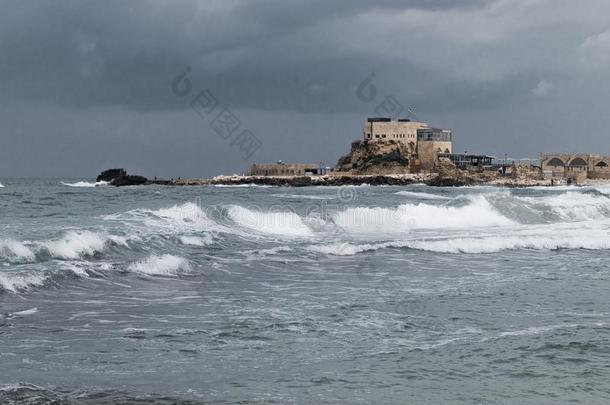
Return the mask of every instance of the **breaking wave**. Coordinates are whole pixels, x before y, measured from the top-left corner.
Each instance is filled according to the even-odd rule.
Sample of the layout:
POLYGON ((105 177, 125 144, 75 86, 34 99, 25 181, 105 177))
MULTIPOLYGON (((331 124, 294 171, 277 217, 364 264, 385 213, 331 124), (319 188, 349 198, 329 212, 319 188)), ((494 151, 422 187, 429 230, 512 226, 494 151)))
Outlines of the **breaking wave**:
POLYGON ((554 214, 564 221, 583 221, 604 219, 610 217, 610 198, 606 195, 598 191, 592 190, 592 192, 587 192, 583 193, 571 191, 557 195, 541 197, 517 197, 517 199, 529 203, 531 207, 542 211, 547 210, 554 214))
POLYGON ((127 238, 119 236, 111 235, 83 230, 72 230, 64 233, 61 237, 54 239, 38 241, 18 241, 11 239, 0 240, 0 258, 11 263, 26 263, 51 259, 65 259, 63 260, 91 257, 101 253, 110 245, 129 247, 127 238))
POLYGON ((510 250, 518 250, 522 249, 539 250, 579 249, 592 250, 610 250, 610 235, 606 235, 605 239, 601 240, 592 237, 584 239, 571 237, 557 238, 548 238, 533 236, 528 238, 518 237, 463 238, 459 239, 408 241, 396 241, 373 244, 354 244, 346 242, 323 245, 311 245, 306 248, 311 252, 339 256, 351 256, 361 253, 391 248, 403 248, 440 253, 469 253, 473 254, 494 253, 510 250))
POLYGON ((0 240, 0 258, 6 259, 10 262, 26 262, 35 260, 35 253, 28 247, 22 243, 11 239, 0 240))
POLYGON ((109 184, 109 183, 105 181, 94 182, 78 181, 80 182, 71 183, 61 182, 63 185, 71 187, 76 187, 89 188, 94 187, 105 186, 109 184))
MULTIPOLYGON (((227 231, 226 227, 224 227, 208 217, 204 211, 195 203, 190 202, 180 205, 175 205, 171 207, 154 210, 148 209, 137 209, 117 214, 108 215, 103 218, 108 221, 117 221, 124 225, 128 225, 132 230, 141 235, 152 234, 174 235, 204 231, 209 232, 218 232, 227 231)), ((204 237, 211 238, 212 234, 204 237)))
POLYGON ((46 249, 53 258, 66 259, 75 259, 83 257, 89 257, 102 252, 108 243, 113 243, 119 245, 128 246, 126 238, 121 237, 101 234, 89 231, 69 231, 60 239, 41 242, 39 244, 46 249))
POLYGON ((405 247, 427 251, 443 253, 491 253, 509 250, 527 249, 534 250, 584 249, 591 250, 610 250, 610 233, 601 231, 597 232, 588 231, 590 233, 582 233, 575 235, 557 235, 553 236, 541 235, 520 236, 522 235, 507 236, 469 237, 444 240, 426 241, 418 241, 405 243, 405 247))
POLYGON ((411 198, 421 199, 428 200, 450 200, 453 198, 435 194, 423 192, 405 191, 400 191, 395 193, 397 195, 405 196, 411 198))
POLYGON ((309 237, 313 236, 313 231, 304 223, 302 218, 297 214, 293 212, 265 212, 246 208, 239 206, 231 206, 228 210, 228 214, 231 220, 241 227, 267 234, 297 237, 309 237))
POLYGON ((191 266, 187 259, 177 256, 167 254, 160 256, 153 255, 145 259, 133 264, 128 267, 128 271, 150 275, 154 275, 175 276, 181 271, 187 272, 191 270, 191 266))
POLYGON ((34 287, 40 287, 46 282, 47 278, 44 274, 20 273, 6 273, 0 272, 0 291, 4 290, 12 292, 18 292, 28 290, 34 287))
POLYGON ((0 184, 0 188, 4 188, 5 187, 1 182, 0 184))
POLYGON ((180 242, 185 245, 200 246, 206 246, 210 245, 214 242, 212 237, 208 234, 207 234, 203 236, 183 236, 179 237, 180 242))
POLYGON ((345 230, 361 233, 394 233, 407 232, 414 229, 433 229, 487 227, 513 225, 514 221, 503 215, 494 208, 484 196, 469 197, 469 204, 462 206, 444 206, 425 204, 404 204, 394 208, 367 207, 349 208, 336 214, 333 218, 335 223, 345 230))

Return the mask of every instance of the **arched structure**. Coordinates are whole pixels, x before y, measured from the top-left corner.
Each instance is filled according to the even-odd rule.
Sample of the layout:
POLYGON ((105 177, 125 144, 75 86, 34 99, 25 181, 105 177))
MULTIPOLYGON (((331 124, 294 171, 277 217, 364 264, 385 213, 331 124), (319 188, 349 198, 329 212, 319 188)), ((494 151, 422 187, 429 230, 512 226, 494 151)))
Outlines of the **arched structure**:
POLYGON ((586 161, 580 157, 576 157, 572 159, 569 164, 569 167, 574 168, 579 167, 577 168, 583 167, 587 167, 588 165, 586 161))
POLYGON ((547 178, 554 178, 569 179, 573 181, 580 182, 586 179, 610 179, 610 156, 606 156, 590 154, 540 154, 540 163, 544 173, 547 178))
POLYGON ((547 162, 546 165, 556 167, 564 167, 565 165, 565 163, 560 159, 556 157, 554 157, 547 162))

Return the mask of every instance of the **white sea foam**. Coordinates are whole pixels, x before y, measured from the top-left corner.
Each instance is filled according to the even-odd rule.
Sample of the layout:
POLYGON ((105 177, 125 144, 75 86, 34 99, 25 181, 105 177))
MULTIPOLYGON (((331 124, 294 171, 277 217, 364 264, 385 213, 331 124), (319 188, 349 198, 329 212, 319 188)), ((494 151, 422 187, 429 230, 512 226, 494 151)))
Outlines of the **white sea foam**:
POLYGON ((4 188, 5 187, 1 182, 0 184, 0 188, 4 188))
POLYGON ((58 239, 38 243, 46 249, 52 257, 63 259, 77 259, 84 256, 90 256, 103 251, 107 243, 111 242, 127 246, 126 239, 119 237, 106 235, 88 231, 68 231, 64 236, 58 239))
POLYGON ((203 210, 195 203, 191 202, 157 210, 143 209, 137 209, 117 214, 108 215, 104 217, 105 220, 114 221, 119 221, 124 224, 129 223, 138 228, 138 232, 148 233, 150 232, 168 234, 177 234, 195 231, 221 231, 225 229, 209 218, 203 210))
POLYGON ((446 236, 429 236, 416 232, 409 234, 407 238, 375 243, 366 243, 340 242, 321 245, 316 244, 307 246, 306 249, 313 252, 341 256, 347 256, 369 251, 390 248, 405 248, 442 253, 470 253, 474 254, 493 253, 508 250, 518 250, 523 249, 540 250, 576 249, 599 250, 610 250, 610 222, 606 221, 599 223, 585 222, 505 227, 498 229, 491 228, 473 233, 468 230, 454 231, 446 236))
POLYGON ((208 234, 203 235, 205 236, 187 236, 187 235, 179 237, 180 242, 185 245, 200 246, 206 246, 210 245, 214 242, 212 236, 208 234))
POLYGON ((42 286, 47 278, 43 274, 35 274, 31 273, 27 274, 19 273, 16 274, 12 273, 4 273, 0 272, 0 288, 6 290, 13 292, 17 292, 29 289, 29 288, 34 287, 42 286))
POLYGON ((0 240, 0 259, 4 259, 11 263, 34 262, 42 257, 47 256, 57 259, 77 259, 88 256, 92 256, 103 251, 107 245, 112 244, 129 247, 127 238, 121 236, 111 235, 84 230, 72 230, 67 232, 57 239, 34 241, 18 241, 10 239, 4 239, 0 240))
POLYGON ((35 253, 28 247, 21 242, 16 241, 11 239, 4 239, 0 241, 0 258, 4 258, 11 262, 30 262, 35 260, 35 253))
POLYGON ((560 329, 571 328, 576 328, 582 326, 578 324, 561 324, 557 325, 539 326, 529 327, 525 329, 510 331, 503 332, 498 335, 501 337, 527 336, 543 334, 549 332, 560 329))
POLYGON ((582 221, 604 219, 610 217, 610 198, 603 195, 598 195, 592 194, 570 191, 556 195, 541 197, 516 197, 519 199, 535 205, 548 207, 554 214, 567 221, 582 221))
POLYGON ((279 253, 286 252, 290 252, 294 250, 291 247, 287 246, 279 246, 273 248, 257 250, 253 251, 247 251, 244 253, 249 253, 262 256, 271 255, 275 255, 279 253))
POLYGON ((188 261, 184 258, 167 254, 160 256, 153 255, 145 259, 133 264, 127 268, 131 271, 151 275, 161 275, 170 276, 178 274, 181 271, 190 271, 191 267, 188 261))
POLYGON ((407 197, 419 199, 434 200, 451 200, 452 198, 436 194, 428 193, 424 192, 404 191, 400 191, 395 193, 397 195, 405 196, 407 197))
POLYGON ((61 182, 63 185, 71 187, 76 187, 89 188, 94 187, 105 186, 109 184, 109 183, 105 181, 94 182, 78 181, 80 182, 71 183, 61 182))
POLYGON ((393 244, 399 244, 391 242, 375 244, 354 244, 346 242, 337 242, 339 243, 334 243, 322 245, 309 245, 306 249, 313 252, 339 256, 349 256, 368 251, 372 251, 389 247, 393 244))
POLYGON ((574 191, 585 190, 589 188, 587 187, 580 186, 574 185, 564 185, 562 186, 537 186, 519 187, 522 189, 541 191, 574 191))
POLYGON ((597 184, 593 186, 590 186, 594 189, 602 193, 606 194, 610 194, 610 184, 606 183, 602 183, 604 184, 597 184))
POLYGON ((293 212, 265 212, 246 208, 236 205, 229 207, 228 213, 231 219, 238 225, 261 233, 285 236, 294 237, 308 237, 313 236, 312 230, 306 226, 301 217, 293 212))
POLYGON ((36 308, 32 308, 25 310, 11 313, 10 315, 13 316, 23 316, 32 315, 38 312, 38 309, 36 308))
POLYGON ((501 214, 494 208, 484 196, 478 196, 468 197, 470 201, 468 205, 458 207, 423 204, 406 204, 393 208, 368 207, 350 208, 333 215, 334 222, 347 232, 366 233, 394 233, 407 232, 413 229, 437 229, 491 227, 511 225, 515 223, 501 214))
POLYGON ((507 236, 469 237, 442 240, 416 241, 404 243, 405 247, 421 250, 444 253, 490 253, 508 250, 526 249, 541 250, 574 249, 605 250, 610 249, 610 234, 606 232, 591 232, 590 234, 582 233, 574 235, 553 235, 507 236))
POLYGON ((270 188, 274 186, 268 185, 263 185, 251 183, 249 184, 217 184, 213 185, 213 187, 224 188, 247 188, 251 187, 264 188, 270 188))
POLYGON ((331 200, 337 198, 337 196, 335 195, 316 195, 296 194, 273 194, 274 197, 283 198, 298 199, 303 200, 301 199, 318 200, 331 200))
POLYGON ((156 217, 176 223, 198 224, 207 225, 210 223, 206 215, 197 204, 190 202, 180 205, 176 205, 169 208, 164 208, 156 210, 143 210, 146 212, 151 214, 156 217))

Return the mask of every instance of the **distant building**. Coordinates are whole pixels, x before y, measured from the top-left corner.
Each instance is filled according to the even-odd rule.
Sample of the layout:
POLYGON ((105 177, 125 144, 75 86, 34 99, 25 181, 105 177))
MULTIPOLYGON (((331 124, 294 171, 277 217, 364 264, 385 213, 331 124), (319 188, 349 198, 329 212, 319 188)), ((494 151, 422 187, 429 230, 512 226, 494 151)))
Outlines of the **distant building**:
POLYGON ((364 141, 373 142, 394 141, 402 144, 408 147, 412 155, 410 159, 417 163, 418 168, 428 171, 432 171, 436 164, 439 153, 452 153, 452 131, 448 129, 431 128, 427 123, 412 121, 409 119, 399 119, 394 121, 390 118, 382 117, 377 117, 373 118, 368 118, 364 126, 363 135, 364 141))
POLYGON ((417 143, 417 130, 421 128, 428 128, 428 124, 420 122, 415 122, 408 119, 399 119, 393 122, 391 118, 378 117, 376 118, 368 118, 363 131, 364 141, 377 141, 392 140, 406 144, 412 143, 414 150, 417 143))
POLYGON ((422 169, 429 171, 433 170, 438 160, 439 154, 452 154, 452 131, 447 129, 427 128, 421 128, 417 130, 417 147, 416 145, 417 155, 422 169))
POLYGON ((326 174, 328 168, 323 168, 320 164, 304 163, 286 163, 279 161, 276 163, 264 163, 254 164, 251 166, 250 175, 255 176, 290 176, 317 175, 326 174))
POLYGON ((442 153, 438 154, 439 158, 446 158, 450 160, 456 167, 462 169, 477 168, 482 169, 491 168, 493 165, 493 161, 494 157, 486 155, 466 154, 460 154, 442 153))
POLYGON ((560 178, 578 181, 582 181, 585 179, 610 179, 610 157, 593 154, 540 154, 540 162, 544 175, 551 178, 560 178))

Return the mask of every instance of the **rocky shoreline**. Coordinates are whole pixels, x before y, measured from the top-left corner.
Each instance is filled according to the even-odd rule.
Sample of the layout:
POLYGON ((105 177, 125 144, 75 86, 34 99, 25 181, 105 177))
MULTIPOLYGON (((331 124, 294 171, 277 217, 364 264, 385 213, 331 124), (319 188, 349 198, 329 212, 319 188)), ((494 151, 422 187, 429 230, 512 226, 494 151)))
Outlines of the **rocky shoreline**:
POLYGON ((429 186, 444 187, 479 186, 514 187, 551 186, 560 184, 542 179, 518 179, 506 177, 491 179, 487 179, 482 176, 474 176, 466 178, 461 177, 444 177, 436 173, 420 174, 382 175, 359 175, 298 177, 294 176, 263 177, 249 176, 221 176, 206 180, 185 180, 177 181, 175 185, 246 185, 250 184, 257 185, 301 187, 306 186, 358 186, 364 184, 374 186, 381 185, 394 186, 418 184, 424 184, 429 186))
POLYGON ((477 186, 514 187, 548 186, 562 185, 558 182, 529 175, 509 176, 501 176, 495 173, 483 172, 472 172, 453 169, 441 170, 437 173, 359 175, 355 174, 312 176, 249 176, 245 175, 219 176, 209 179, 175 179, 170 180, 148 179, 146 177, 129 175, 122 169, 112 169, 104 172, 97 178, 98 182, 103 181, 113 186, 148 185, 187 186, 229 186, 252 185, 296 187, 319 186, 358 186, 364 184, 374 186, 380 185, 397 186, 420 184, 442 187, 477 186))

